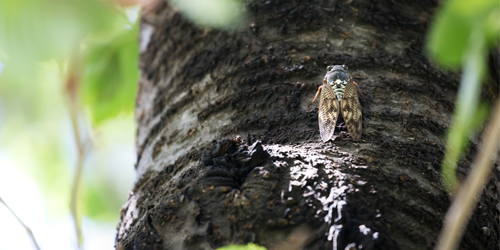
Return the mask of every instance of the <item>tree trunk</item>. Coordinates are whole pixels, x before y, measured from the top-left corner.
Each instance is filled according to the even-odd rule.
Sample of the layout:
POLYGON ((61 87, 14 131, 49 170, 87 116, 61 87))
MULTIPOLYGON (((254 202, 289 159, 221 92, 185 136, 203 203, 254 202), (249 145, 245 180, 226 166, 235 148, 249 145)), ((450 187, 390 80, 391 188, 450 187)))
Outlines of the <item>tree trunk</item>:
MULTIPOLYGON (((136 167, 138 179, 122 211, 116 241, 118 249, 211 249, 227 245, 254 242, 269 248, 277 247, 297 228, 301 228, 300 235, 308 238, 304 249, 432 249, 442 226, 444 216, 450 204, 450 197, 441 184, 440 172, 445 146, 445 132, 450 122, 460 74, 439 71, 422 53, 425 35, 438 1, 378 1, 362 0, 330 1, 251 1, 246 4, 250 25, 238 31, 229 32, 204 29, 193 25, 167 3, 153 13, 142 13, 141 37, 142 49, 140 61, 141 77, 136 109, 138 161, 136 167), (362 92, 363 134, 359 142, 351 139, 342 120, 338 122, 333 141, 321 142, 318 128, 318 103, 311 102, 325 75, 327 65, 346 64, 362 92)), ((496 249, 499 245, 498 204, 498 173, 486 188, 461 243, 461 249, 496 249)), ((477 143, 472 139, 471 148, 459 165, 457 175, 462 179, 468 171, 477 143)))

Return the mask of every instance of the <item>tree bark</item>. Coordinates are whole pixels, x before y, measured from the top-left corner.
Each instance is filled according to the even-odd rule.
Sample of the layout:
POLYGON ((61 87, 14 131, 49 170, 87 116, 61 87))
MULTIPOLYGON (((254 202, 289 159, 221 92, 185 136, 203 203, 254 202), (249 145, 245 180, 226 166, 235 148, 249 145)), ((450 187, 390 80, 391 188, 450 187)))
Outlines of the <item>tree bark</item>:
MULTIPOLYGON (((438 5, 438 1, 377 1, 363 0, 331 1, 251 1, 245 4, 249 17, 249 26, 233 32, 204 29, 192 24, 167 3, 154 12, 142 13, 140 66, 141 72, 136 111, 138 160, 136 166, 138 178, 122 211, 116 241, 117 249, 211 249, 227 245, 254 242, 269 248, 277 247, 298 227, 307 239, 304 249, 433 249, 451 198, 441 184, 440 172, 445 146, 445 133, 450 122, 460 74, 440 71, 422 53, 427 28, 438 5), (321 142, 318 129, 317 104, 311 102, 326 72, 326 66, 345 63, 365 97, 361 100, 363 116, 363 134, 360 141, 353 141, 348 134, 345 125, 339 120, 333 141, 321 142)), ((498 170, 484 192, 461 243, 461 249, 498 249, 498 170)), ((457 172, 460 179, 466 175, 478 142, 472 139, 471 148, 459 165, 457 172)), ((487 99, 495 99, 497 94, 485 94, 487 99)))

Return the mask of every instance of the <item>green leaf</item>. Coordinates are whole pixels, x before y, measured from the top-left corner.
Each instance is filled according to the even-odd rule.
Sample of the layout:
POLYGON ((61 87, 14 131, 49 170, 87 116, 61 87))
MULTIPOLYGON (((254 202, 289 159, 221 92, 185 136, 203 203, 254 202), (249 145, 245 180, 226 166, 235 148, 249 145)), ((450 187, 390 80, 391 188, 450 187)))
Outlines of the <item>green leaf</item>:
POLYGON ((219 248, 216 250, 266 250, 266 248, 252 243, 250 243, 246 245, 232 245, 219 248))
POLYGON ((463 67, 463 72, 459 91, 457 99, 457 103, 451 126, 447 138, 447 147, 443 162, 442 175, 444 186, 450 190, 454 190, 458 183, 455 174, 455 167, 463 151, 468 145, 468 136, 473 133, 480 125, 484 115, 483 111, 479 107, 479 97, 482 77, 484 76, 486 61, 484 34, 481 29, 475 29, 469 38, 463 67))
POLYGON ((109 184, 105 183, 105 179, 98 179, 91 180, 86 180, 82 186, 83 188, 83 192, 81 204, 83 214, 93 219, 101 220, 106 221, 115 221, 118 219, 118 215, 115 212, 120 210, 121 205, 124 201, 116 191, 109 184))
POLYGON ((500 23, 499 25, 498 19, 500 10, 500 2, 496 0, 477 0, 473 1, 465 0, 450 0, 445 2, 441 12, 439 12, 435 21, 432 26, 428 37, 427 48, 430 55, 441 64, 448 67, 458 67, 461 63, 470 37, 474 29, 484 29, 485 43, 490 47, 498 41, 500 23))
POLYGON ((68 0, 0 0, 0 61, 6 64, 6 70, 11 71, 13 76, 26 77, 26 72, 32 72, 38 62, 68 57, 72 53, 80 48, 82 40, 89 35, 108 34, 115 26, 121 14, 114 7, 97 0, 74 1, 68 0))
POLYGON ((195 23, 204 26, 221 29, 234 29, 242 26, 245 19, 245 14, 243 10, 243 0, 168 0, 185 15, 195 23))
POLYGON ((84 63, 85 67, 80 86, 83 103, 87 107, 93 122, 96 125, 108 119, 113 118, 122 113, 130 113, 133 111, 138 77, 138 63, 137 24, 132 30, 124 30, 123 33, 117 36, 106 43, 89 47, 87 56, 84 63))

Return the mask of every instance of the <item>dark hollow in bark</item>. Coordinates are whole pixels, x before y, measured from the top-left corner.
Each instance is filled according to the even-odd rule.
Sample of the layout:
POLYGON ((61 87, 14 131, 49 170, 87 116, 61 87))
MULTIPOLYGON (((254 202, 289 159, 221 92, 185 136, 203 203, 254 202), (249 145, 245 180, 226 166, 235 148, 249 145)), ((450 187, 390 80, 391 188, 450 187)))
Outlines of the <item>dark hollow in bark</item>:
MULTIPOLYGON (((154 13, 143 13, 141 27, 143 48, 140 60, 141 76, 136 108, 138 161, 136 167, 139 178, 122 210, 116 241, 118 249, 210 249, 231 244, 254 242, 270 248, 279 244, 296 228, 306 224, 310 231, 305 249, 357 249, 433 249, 451 198, 441 184, 440 173, 445 146, 445 131, 449 125, 460 74, 440 71, 422 53, 423 41, 432 16, 438 6, 437 1, 352 1, 288 1, 272 0, 268 1, 246 1, 249 25, 238 31, 228 32, 203 29, 192 24, 166 3, 154 13), (310 103, 326 72, 326 65, 346 64, 365 97, 362 101, 363 134, 359 142, 352 141, 342 121, 338 122, 334 141, 324 143, 320 140, 317 121, 317 103, 310 103)), ((498 170, 485 189, 461 243, 461 249, 497 249, 499 245, 498 170)), ((462 179, 467 173, 478 142, 473 137, 470 149, 458 166, 458 176, 462 179)), ((487 86, 497 91, 485 91, 483 97, 490 101, 497 98, 498 86, 497 82, 487 86)))

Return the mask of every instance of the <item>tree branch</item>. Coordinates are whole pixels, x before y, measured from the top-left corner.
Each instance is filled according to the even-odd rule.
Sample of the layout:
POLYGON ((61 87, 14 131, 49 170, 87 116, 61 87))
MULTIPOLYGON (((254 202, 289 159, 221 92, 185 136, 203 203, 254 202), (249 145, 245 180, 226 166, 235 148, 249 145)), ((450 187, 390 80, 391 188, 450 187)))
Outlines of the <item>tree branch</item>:
POLYGON ((18 221, 26 230, 33 244, 34 248, 34 249, 39 250, 41 250, 40 249, 36 240, 30 228, 26 226, 14 212, 5 202, 5 200, 4 202, 0 196, 0 203, 3 203, 5 206, 13 215, 18 221))
POLYGON ((446 214, 444 225, 439 238, 436 250, 449 250, 456 249, 464 231, 463 229, 467 224, 478 200, 476 197, 478 197, 489 177, 493 163, 496 159, 500 136, 500 101, 497 101, 496 105, 492 113, 492 118, 487 127, 482 137, 481 148, 472 165, 471 172, 465 182, 460 189, 456 198, 446 214))
POLYGON ((70 207, 75 227, 76 235, 77 233, 78 248, 82 250, 83 244, 83 238, 81 226, 81 217, 78 213, 77 207, 78 193, 81 177, 83 167, 84 153, 84 145, 80 133, 78 122, 78 100, 77 96, 79 76, 78 57, 74 56, 71 61, 65 87, 66 93, 68 95, 69 103, 69 112, 73 129, 73 132, 77 149, 77 159, 75 175, 74 174, 71 196, 70 207))

